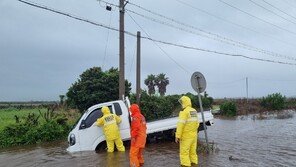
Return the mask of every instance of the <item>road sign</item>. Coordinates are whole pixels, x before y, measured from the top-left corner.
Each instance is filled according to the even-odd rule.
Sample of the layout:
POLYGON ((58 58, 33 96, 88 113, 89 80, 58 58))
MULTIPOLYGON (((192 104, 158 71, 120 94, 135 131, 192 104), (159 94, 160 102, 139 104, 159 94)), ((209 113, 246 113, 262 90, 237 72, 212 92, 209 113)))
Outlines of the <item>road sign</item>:
POLYGON ((194 72, 191 77, 191 84, 193 89, 197 92, 201 93, 205 91, 206 87, 206 82, 205 78, 202 73, 198 72, 194 72))
POLYGON ((191 83, 192 87, 198 94, 198 99, 201 113, 202 117, 203 124, 205 135, 205 137, 207 145, 207 150, 209 153, 209 145, 208 141, 206 125, 204 116, 202 102, 200 93, 204 92, 206 88, 206 82, 205 78, 202 73, 198 72, 194 72, 191 77, 191 83))

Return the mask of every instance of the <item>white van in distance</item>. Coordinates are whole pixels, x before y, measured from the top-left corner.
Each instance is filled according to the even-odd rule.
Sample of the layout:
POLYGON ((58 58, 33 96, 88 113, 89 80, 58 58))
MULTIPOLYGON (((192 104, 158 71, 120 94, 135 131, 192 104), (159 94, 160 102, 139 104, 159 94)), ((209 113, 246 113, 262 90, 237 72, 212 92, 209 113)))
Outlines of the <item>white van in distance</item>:
MULTIPOLYGON (((109 107, 110 111, 115 114, 121 117, 122 121, 119 125, 121 136, 123 141, 130 140, 130 120, 131 120, 128 108, 131 105, 127 97, 125 102, 121 100, 108 102, 95 105, 91 107, 84 113, 68 136, 69 148, 68 146, 67 151, 71 152, 86 151, 90 151, 95 150, 100 148, 105 140, 105 137, 101 128, 95 125, 96 120, 102 116, 101 107, 105 106, 109 107)), ((178 117, 174 117, 172 118, 162 119, 157 121, 147 122, 147 139, 148 139, 154 136, 169 134, 169 135, 173 135, 175 131, 178 119, 178 117)), ((210 127, 213 123, 213 116, 211 111, 205 111, 204 113, 206 125, 210 127)), ((202 118, 200 113, 198 113, 198 118, 201 123, 200 128, 203 128, 202 122, 202 118)))

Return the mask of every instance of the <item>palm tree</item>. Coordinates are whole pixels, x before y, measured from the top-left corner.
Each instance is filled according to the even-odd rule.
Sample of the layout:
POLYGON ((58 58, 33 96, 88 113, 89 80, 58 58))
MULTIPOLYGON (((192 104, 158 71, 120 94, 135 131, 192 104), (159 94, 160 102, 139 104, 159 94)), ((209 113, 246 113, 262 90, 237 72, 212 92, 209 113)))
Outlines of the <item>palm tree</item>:
POLYGON ((162 73, 158 75, 155 80, 156 85, 158 88, 159 92, 161 96, 164 96, 166 92, 166 88, 169 83, 169 78, 165 76, 166 75, 162 73))
POLYGON ((155 77, 156 79, 155 75, 151 74, 149 75, 148 75, 144 82, 145 84, 148 88, 148 94, 150 95, 155 94, 155 84, 156 86, 155 81, 155 77))

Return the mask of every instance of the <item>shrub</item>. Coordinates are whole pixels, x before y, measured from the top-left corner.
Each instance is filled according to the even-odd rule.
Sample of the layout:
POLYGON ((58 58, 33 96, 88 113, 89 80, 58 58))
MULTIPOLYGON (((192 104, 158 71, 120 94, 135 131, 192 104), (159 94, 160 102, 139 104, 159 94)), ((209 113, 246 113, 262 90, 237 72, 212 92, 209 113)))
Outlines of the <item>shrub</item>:
MULTIPOLYGON (((143 91, 141 94, 140 106, 142 113, 145 117, 147 121, 150 121, 158 119, 166 118, 171 116, 174 110, 178 105, 179 107, 178 99, 181 98, 177 95, 167 96, 149 96, 146 91, 143 91)), ((135 94, 131 94, 130 97, 131 104, 132 103, 136 103, 136 99, 135 94)))
POLYGON ((222 103, 221 107, 220 105, 221 114, 227 116, 231 117, 232 116, 236 116, 237 112, 237 110, 236 106, 234 102, 227 101, 227 102, 222 103))
POLYGON ((174 106, 166 97, 150 96, 146 93, 142 93, 141 98, 140 105, 144 116, 146 117, 147 121, 149 121, 164 118, 168 117, 172 114, 174 106))
POLYGON ((286 100, 285 96, 283 96, 279 93, 273 93, 275 94, 271 94, 266 97, 263 97, 261 101, 261 106, 263 106, 265 108, 275 110, 279 110, 284 108, 285 102, 285 98, 286 100))
POLYGON ((0 148, 11 146, 21 145, 28 144, 35 144, 40 142, 44 142, 51 141, 63 138, 67 135, 70 129, 70 124, 69 126, 66 122, 65 124, 65 118, 66 119, 64 115, 58 115, 57 118, 53 119, 49 119, 45 121, 38 121, 40 115, 38 116, 34 114, 29 114, 23 121, 19 121, 19 123, 11 124, 7 126, 1 131, 0 132, 0 148))
MULTIPOLYGON (((202 103, 203 107, 205 110, 210 109, 213 103, 213 99, 212 97, 208 97, 208 96, 205 92, 206 96, 201 96, 202 103)), ((198 111, 200 107, 199 105, 198 96, 199 95, 195 95, 191 93, 184 94, 187 96, 191 99, 193 108, 197 109, 198 111)))
MULTIPOLYGON (((141 94, 140 107, 144 116, 145 116, 147 121, 150 121, 169 117, 173 115, 173 113, 178 112, 181 110, 181 106, 178 101, 182 95, 178 95, 158 96, 149 96, 145 90, 141 94)), ((197 96, 190 93, 184 94, 187 96, 191 99, 192 105, 195 109, 199 109, 198 97, 197 96)), ((213 98, 209 97, 202 97, 203 104, 204 108, 209 109, 213 102, 213 98)), ((131 103, 135 103, 136 99, 135 94, 131 94, 133 95, 130 95, 130 99, 131 103)))

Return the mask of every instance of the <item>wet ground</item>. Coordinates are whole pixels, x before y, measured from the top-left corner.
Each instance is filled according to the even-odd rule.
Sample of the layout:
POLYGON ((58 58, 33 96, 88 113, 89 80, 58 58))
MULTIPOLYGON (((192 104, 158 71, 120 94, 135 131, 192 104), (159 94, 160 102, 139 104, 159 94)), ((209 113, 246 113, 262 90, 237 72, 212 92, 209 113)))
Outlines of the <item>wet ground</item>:
MULTIPOLYGON (((257 120, 252 116, 247 117, 240 117, 234 120, 215 119, 215 124, 207 130, 210 141, 214 141, 216 150, 208 155, 199 154, 199 166, 214 167, 220 166, 225 167, 239 166, 246 167, 266 167, 285 167, 296 166, 296 117, 285 119, 277 119, 257 120)), ((95 166, 106 167, 129 167, 128 151, 124 153, 117 152, 110 154, 103 152, 96 153, 94 152, 83 152, 72 154, 66 153, 67 143, 63 142, 56 142, 35 146, 17 147, 8 149, 0 150, 0 167, 24 166, 31 167, 35 166, 56 167, 62 166, 81 167, 95 166)), ((161 142, 147 145, 145 156, 145 167, 152 167, 161 166, 170 167, 179 166, 178 145, 171 142, 161 142)), ((203 131, 198 135, 203 139, 203 131)))

